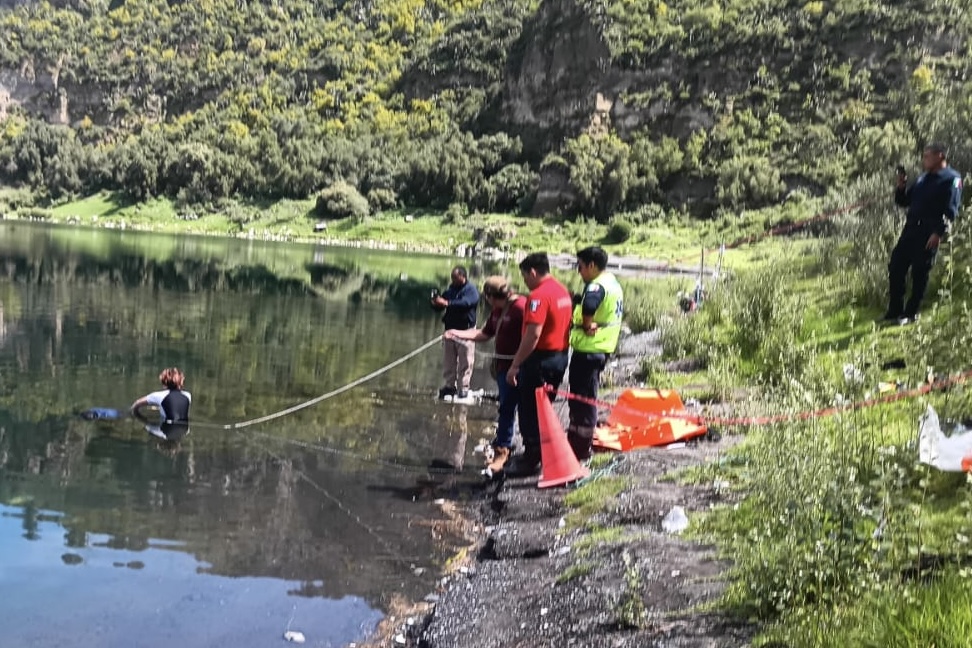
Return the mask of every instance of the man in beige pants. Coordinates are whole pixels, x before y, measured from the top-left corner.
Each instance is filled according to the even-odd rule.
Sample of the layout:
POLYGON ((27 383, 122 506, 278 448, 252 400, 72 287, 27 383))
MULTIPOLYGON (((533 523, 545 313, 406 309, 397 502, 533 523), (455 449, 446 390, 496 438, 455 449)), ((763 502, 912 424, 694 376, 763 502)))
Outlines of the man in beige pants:
MULTIPOLYGON (((464 266, 456 266, 451 272, 451 284, 441 295, 434 293, 430 303, 435 309, 444 311, 442 320, 446 329, 466 330, 475 328, 477 310, 480 297, 477 288, 468 281, 468 273, 464 266)), ((453 397, 457 399, 467 399, 475 360, 475 343, 451 338, 443 340, 443 386, 439 391, 439 398, 453 397)))

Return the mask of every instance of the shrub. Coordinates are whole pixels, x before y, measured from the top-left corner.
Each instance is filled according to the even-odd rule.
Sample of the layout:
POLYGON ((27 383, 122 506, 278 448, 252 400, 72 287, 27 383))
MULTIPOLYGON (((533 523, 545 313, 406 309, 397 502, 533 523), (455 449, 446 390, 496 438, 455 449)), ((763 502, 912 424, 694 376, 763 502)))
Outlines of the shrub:
POLYGON ((360 194, 356 188, 344 181, 338 181, 323 189, 318 195, 315 208, 315 214, 319 217, 325 219, 337 219, 351 217, 360 220, 366 218, 370 212, 368 201, 360 194))
POLYGON ((367 194, 367 202, 372 212, 378 212, 395 208, 398 204, 398 199, 394 190, 380 187, 376 187, 369 190, 367 194))
POLYGON ((488 196, 486 203, 486 208, 491 210, 508 211, 516 209, 522 209, 525 201, 536 189, 539 183, 539 175, 529 169, 528 165, 508 164, 501 169, 486 182, 486 189, 488 196))
POLYGON ((49 210, 39 207, 24 207, 16 211, 19 218, 31 220, 50 220, 51 214, 49 210))
POLYGON ((629 221, 616 217, 612 219, 605 239, 607 243, 616 244, 623 243, 629 239, 633 233, 634 227, 629 221))
POLYGON ((448 207, 443 217, 443 223, 448 224, 460 225, 464 223, 470 212, 468 207, 465 203, 453 202, 448 207))

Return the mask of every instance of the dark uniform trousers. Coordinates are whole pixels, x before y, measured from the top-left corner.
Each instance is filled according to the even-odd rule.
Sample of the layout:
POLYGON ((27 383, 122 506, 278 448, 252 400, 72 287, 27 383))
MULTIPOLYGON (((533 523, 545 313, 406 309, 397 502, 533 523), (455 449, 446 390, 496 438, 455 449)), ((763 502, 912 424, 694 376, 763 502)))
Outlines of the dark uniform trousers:
MULTIPOLYGON (((540 436, 535 389, 548 384, 554 389, 559 389, 568 366, 568 351, 534 351, 520 367, 518 377, 519 396, 518 413, 520 431, 526 453, 534 453, 538 461, 540 450, 540 436)), ((547 392, 551 401, 556 400, 556 393, 547 392)))
POLYGON ((899 239, 891 254, 888 267, 889 273, 889 315, 914 317, 918 312, 929 282, 930 273, 935 261, 938 248, 929 250, 925 248, 928 236, 902 235, 899 239), (911 270, 912 288, 910 298, 905 306, 906 279, 909 269, 911 270))
MULTIPOLYGON (((607 359, 607 355, 603 353, 591 353, 574 351, 571 357, 569 379, 570 393, 591 399, 597 398, 601 374, 605 367, 607 359)), ((568 402, 571 425, 592 428, 597 426, 597 406, 576 400, 572 399, 568 402)))

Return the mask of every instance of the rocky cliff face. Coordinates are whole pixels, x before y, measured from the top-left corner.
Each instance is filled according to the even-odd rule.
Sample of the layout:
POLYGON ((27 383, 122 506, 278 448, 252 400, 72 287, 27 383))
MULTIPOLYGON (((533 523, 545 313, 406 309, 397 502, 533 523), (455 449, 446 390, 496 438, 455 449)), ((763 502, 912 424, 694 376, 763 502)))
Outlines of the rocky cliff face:
MULTIPOLYGON (((811 124, 833 125, 838 139, 853 151, 856 127, 847 127, 848 116, 861 104, 870 112, 863 122, 882 123, 891 95, 909 91, 912 73, 922 60, 962 56, 961 39, 940 30, 936 33, 918 29, 916 21, 886 11, 859 16, 850 22, 814 21, 801 14, 803 5, 783 2, 763 15, 748 16, 746 26, 735 33, 746 40, 741 46, 730 39, 701 45, 693 52, 662 49, 635 64, 621 62, 612 53, 589 3, 581 0, 545 0, 526 22, 508 57, 502 88, 485 120, 488 128, 519 134, 534 161, 559 150, 564 140, 584 132, 611 129, 627 140, 635 131, 646 131, 655 140, 667 135, 684 143, 695 131, 707 132, 732 118, 733 112, 751 108, 763 115, 774 111, 796 128, 786 146, 794 149, 791 158, 811 166, 817 163, 809 149, 801 151, 799 130, 811 124)), ((663 189, 672 203, 692 202, 712 196, 717 184, 712 174, 676 174, 663 189)), ((536 208, 543 213, 571 200, 562 168, 543 173, 536 208)), ((790 189, 801 187, 814 193, 822 190, 817 180, 784 170, 783 179, 790 189)))

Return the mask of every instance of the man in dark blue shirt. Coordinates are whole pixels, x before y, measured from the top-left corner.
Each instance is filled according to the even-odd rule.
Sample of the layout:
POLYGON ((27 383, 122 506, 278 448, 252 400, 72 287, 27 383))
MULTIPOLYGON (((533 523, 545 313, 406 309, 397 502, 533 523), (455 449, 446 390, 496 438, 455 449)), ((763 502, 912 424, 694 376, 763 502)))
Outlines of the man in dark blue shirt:
MULTIPOLYGON (((456 266, 451 272, 451 285, 440 295, 434 295, 431 301, 433 308, 445 310, 442 320, 446 329, 466 330, 476 328, 477 309, 480 297, 477 288, 468 281, 468 273, 464 266, 456 266)), ((475 343, 460 339, 443 339, 444 358, 443 375, 444 385, 439 391, 439 398, 454 397, 458 399, 467 399, 475 358, 475 343)))
POLYGON ((947 164, 947 148, 943 144, 933 143, 925 147, 922 158, 923 172, 909 188, 904 170, 899 169, 894 200, 900 206, 908 208, 906 222, 889 262, 889 304, 884 319, 904 325, 915 321, 928 284, 929 275, 941 242, 956 218, 961 203, 962 181, 961 175, 947 164), (910 267, 912 277, 912 293, 905 305, 906 278, 910 267))

